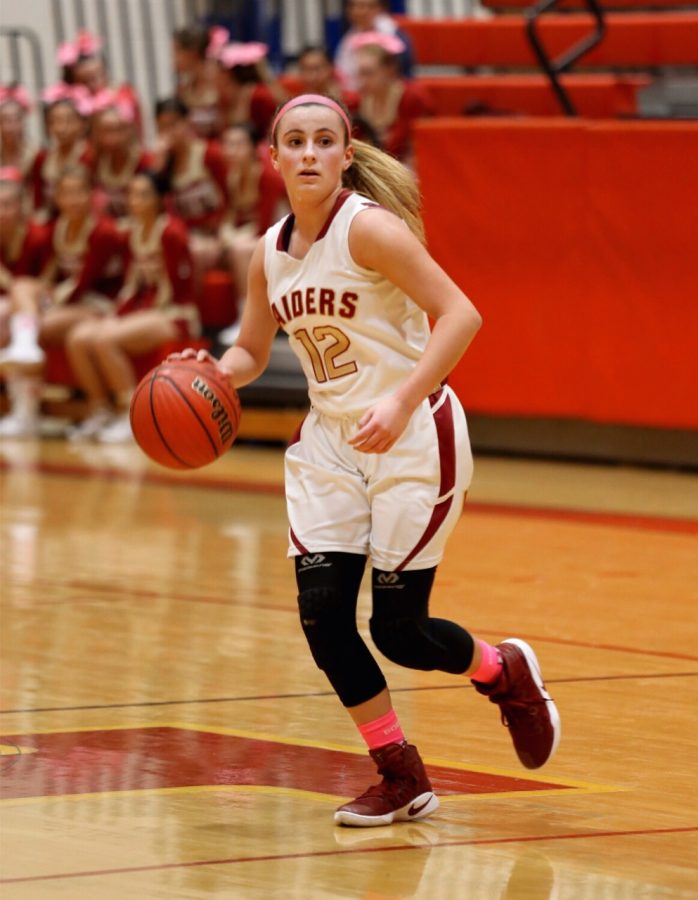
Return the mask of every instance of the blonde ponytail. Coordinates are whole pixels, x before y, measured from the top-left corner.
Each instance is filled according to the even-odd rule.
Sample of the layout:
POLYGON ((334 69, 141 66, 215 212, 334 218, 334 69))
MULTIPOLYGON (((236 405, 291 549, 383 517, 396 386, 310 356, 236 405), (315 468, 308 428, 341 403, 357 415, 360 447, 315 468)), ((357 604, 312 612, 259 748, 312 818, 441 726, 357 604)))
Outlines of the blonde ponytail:
POLYGON ((396 159, 379 149, 365 142, 353 138, 354 156, 353 163, 343 175, 343 186, 383 206, 401 218, 422 243, 426 243, 423 223, 420 210, 421 199, 414 177, 411 172, 396 159))

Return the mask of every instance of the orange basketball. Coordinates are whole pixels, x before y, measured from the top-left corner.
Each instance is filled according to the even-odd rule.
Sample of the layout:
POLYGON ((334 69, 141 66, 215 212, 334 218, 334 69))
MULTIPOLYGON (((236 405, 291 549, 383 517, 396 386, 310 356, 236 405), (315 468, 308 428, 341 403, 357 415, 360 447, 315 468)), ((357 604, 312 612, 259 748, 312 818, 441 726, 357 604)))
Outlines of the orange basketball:
POLYGON ((149 372, 138 385, 131 402, 130 418, 133 434, 140 447, 150 458, 164 466, 175 469, 199 468, 212 462, 229 449, 237 435, 241 411, 237 393, 220 374, 213 363, 193 360, 179 360, 161 364, 149 372))

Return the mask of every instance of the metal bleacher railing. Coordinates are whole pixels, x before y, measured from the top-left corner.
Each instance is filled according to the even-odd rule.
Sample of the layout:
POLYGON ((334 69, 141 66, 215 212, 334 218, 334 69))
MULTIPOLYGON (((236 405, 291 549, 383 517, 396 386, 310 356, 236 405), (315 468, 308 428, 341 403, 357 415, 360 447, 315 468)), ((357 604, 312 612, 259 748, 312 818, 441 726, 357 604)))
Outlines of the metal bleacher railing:
POLYGON ((560 0, 542 0, 524 11, 528 39, 539 63, 546 75, 565 115, 570 116, 577 116, 577 111, 568 91, 560 80, 559 75, 570 71, 575 64, 602 41, 606 32, 603 9, 596 0, 584 0, 584 4, 596 22, 593 31, 555 59, 551 58, 540 35, 538 26, 545 13, 559 6, 560 0))

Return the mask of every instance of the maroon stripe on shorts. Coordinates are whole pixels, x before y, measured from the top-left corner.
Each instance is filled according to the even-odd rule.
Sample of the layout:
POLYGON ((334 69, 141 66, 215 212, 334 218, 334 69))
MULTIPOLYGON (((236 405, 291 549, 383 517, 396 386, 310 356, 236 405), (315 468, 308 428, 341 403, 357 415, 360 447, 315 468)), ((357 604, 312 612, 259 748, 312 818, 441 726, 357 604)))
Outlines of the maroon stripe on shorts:
POLYGON ((303 554, 309 554, 310 551, 301 543, 295 534, 292 528, 289 526, 289 531, 291 540, 297 549, 303 554))
MULTIPOLYGON (((433 415, 437 431, 441 478, 439 496, 442 496, 452 490, 455 484, 456 455, 455 436, 451 398, 447 396, 445 400, 433 415)), ((437 500, 426 528, 419 540, 402 562, 396 567, 395 571, 401 571, 429 542, 441 526, 452 506, 453 495, 443 500, 437 500)), ((428 397, 433 408, 441 397, 443 388, 428 397)))

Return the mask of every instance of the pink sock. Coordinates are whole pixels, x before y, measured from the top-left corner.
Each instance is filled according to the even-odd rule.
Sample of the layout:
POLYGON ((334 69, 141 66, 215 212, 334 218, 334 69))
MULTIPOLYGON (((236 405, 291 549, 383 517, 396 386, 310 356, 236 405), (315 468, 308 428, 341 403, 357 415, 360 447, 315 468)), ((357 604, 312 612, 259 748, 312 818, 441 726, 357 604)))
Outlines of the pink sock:
POLYGON ((502 669, 502 662, 500 654, 496 647, 488 644, 484 641, 477 639, 481 650, 481 659, 480 664, 477 670, 469 675, 470 680, 485 684, 489 684, 495 681, 498 677, 502 669))
POLYGON ((370 750, 378 749, 388 744, 405 740, 405 737, 394 710, 391 710, 382 716, 370 722, 357 726, 370 750))

